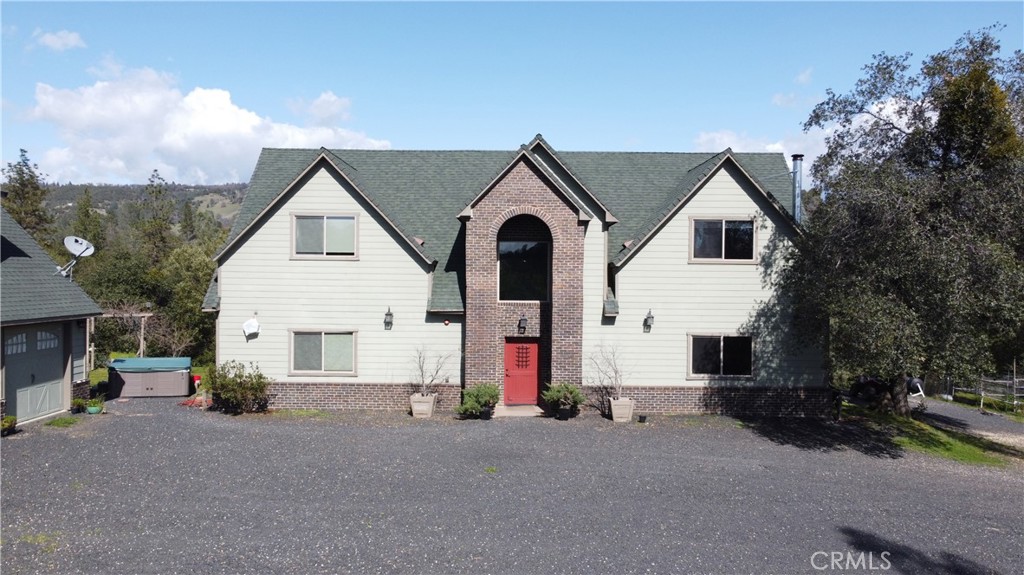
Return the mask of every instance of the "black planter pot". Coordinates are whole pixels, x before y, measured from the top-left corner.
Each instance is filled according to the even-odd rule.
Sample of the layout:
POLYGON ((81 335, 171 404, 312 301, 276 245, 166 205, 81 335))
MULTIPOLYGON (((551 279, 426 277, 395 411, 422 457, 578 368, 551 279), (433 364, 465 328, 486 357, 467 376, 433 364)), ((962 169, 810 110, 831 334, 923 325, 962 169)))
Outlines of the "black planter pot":
POLYGON ((564 421, 570 419, 572 412, 572 408, 566 407, 558 407, 556 418, 559 420, 564 421))
POLYGON ((490 420, 492 416, 492 407, 483 407, 480 411, 480 419, 485 420, 490 420))

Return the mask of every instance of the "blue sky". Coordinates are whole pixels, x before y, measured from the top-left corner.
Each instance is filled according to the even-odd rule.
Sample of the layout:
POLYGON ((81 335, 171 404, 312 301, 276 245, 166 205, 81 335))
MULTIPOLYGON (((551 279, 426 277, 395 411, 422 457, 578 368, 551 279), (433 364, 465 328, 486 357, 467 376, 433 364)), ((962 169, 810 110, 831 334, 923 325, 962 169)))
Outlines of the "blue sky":
POLYGON ((816 2, 698 3, 508 3, 192 2, 5 2, 0 3, 2 23, 2 162, 13 162, 23 147, 52 182, 143 183, 154 168, 170 182, 209 183, 248 181, 261 147, 350 147, 412 149, 515 149, 540 132, 558 150, 675 151, 775 151, 807 154, 810 160, 823 150, 822 133, 802 133, 801 125, 827 88, 848 92, 874 53, 914 53, 913 62, 952 46, 963 33, 1000 22, 1004 55, 1024 47, 1024 3, 820 3, 816 2))

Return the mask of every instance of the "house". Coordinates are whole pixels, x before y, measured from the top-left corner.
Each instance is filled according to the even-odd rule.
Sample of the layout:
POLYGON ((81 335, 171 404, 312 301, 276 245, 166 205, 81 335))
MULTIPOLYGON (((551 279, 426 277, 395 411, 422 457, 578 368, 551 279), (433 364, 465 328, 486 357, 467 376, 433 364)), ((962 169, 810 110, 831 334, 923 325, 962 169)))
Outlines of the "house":
POLYGON ((58 266, 31 237, 5 210, 0 210, 0 234, 2 238, 0 262, 0 335, 3 345, 0 361, 0 377, 2 384, 0 407, 4 415, 15 415, 20 423, 68 410, 73 397, 88 398, 89 384, 86 356, 88 346, 87 319, 102 314, 100 308, 79 286, 57 272, 58 266))
POLYGON ((203 306, 217 315, 217 360, 256 364, 271 379, 272 407, 407 409, 415 357, 452 358, 439 391, 440 409, 456 406, 462 387, 497 382, 505 405, 537 405, 543 386, 554 381, 581 384, 594 397, 601 395, 596 358, 613 351, 626 377, 625 392, 642 412, 716 412, 801 415, 825 413, 830 397, 824 382, 821 350, 801 347, 790 334, 786 304, 766 281, 799 231, 793 216, 794 184, 783 155, 767 153, 668 153, 558 152, 539 135, 515 151, 443 151, 263 149, 247 194, 224 248, 215 256, 218 267, 203 306))

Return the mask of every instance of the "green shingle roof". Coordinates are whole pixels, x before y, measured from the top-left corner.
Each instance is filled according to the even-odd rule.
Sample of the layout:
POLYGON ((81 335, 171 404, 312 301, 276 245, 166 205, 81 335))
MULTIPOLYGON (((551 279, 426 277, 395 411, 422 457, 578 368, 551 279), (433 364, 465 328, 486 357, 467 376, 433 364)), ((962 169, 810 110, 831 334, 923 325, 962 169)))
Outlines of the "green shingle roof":
POLYGON ((87 317, 103 313, 95 302, 76 284, 65 277, 55 274, 58 266, 31 237, 5 210, 0 209, 0 234, 2 238, 0 249, 0 321, 3 325, 87 317))
MULTIPOLYGON (((430 311, 463 311, 464 289, 460 284, 464 269, 462 223, 456 218, 521 151, 447 151, 263 149, 242 206, 218 260, 223 260, 264 210, 319 158, 324 157, 345 174, 427 261, 437 261, 429 305, 430 311)), ((785 211, 792 212, 792 187, 784 157, 777 153, 733 153, 728 150, 718 153, 557 152, 557 158, 584 187, 620 221, 610 227, 608 260, 620 264, 630 250, 621 248, 624 242, 633 239, 631 250, 724 159, 730 157, 785 211)), ((215 284, 211 282, 203 308, 215 309, 218 303, 215 284)))

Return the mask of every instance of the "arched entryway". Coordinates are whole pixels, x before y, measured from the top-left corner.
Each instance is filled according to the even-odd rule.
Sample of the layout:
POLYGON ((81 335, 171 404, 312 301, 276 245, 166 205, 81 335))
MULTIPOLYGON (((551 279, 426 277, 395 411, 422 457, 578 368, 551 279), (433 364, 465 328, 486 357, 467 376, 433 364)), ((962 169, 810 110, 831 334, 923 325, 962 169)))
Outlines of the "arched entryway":
POLYGON ((551 310, 553 241, 550 229, 542 220, 532 215, 525 214, 512 217, 500 227, 496 240, 498 267, 498 300, 501 307, 520 314, 516 334, 504 337, 504 365, 503 402, 507 405, 537 405, 542 382, 550 375, 550 314, 551 310), (529 330, 531 322, 535 327, 529 330))

